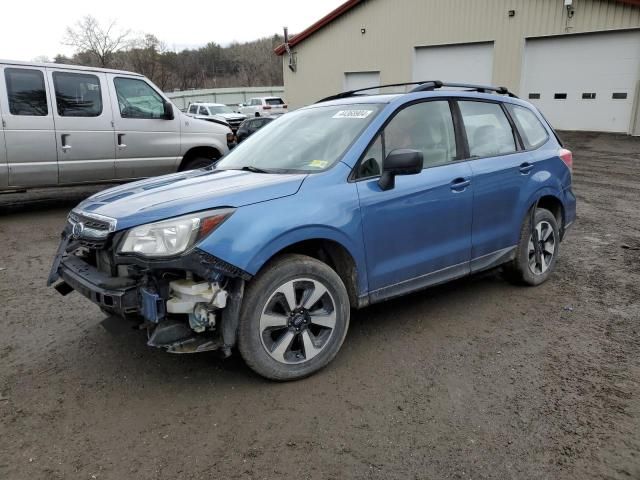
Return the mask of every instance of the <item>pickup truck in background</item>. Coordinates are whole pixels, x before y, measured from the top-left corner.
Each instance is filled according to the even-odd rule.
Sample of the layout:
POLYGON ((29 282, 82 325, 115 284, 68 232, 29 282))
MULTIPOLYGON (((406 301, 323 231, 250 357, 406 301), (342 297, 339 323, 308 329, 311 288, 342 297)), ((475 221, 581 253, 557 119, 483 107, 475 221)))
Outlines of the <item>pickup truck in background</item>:
POLYGON ((240 113, 234 112, 231 108, 226 105, 217 103, 191 103, 187 110, 187 114, 200 119, 210 121, 218 120, 227 124, 232 130, 235 133, 240 125, 247 117, 246 115, 240 113))

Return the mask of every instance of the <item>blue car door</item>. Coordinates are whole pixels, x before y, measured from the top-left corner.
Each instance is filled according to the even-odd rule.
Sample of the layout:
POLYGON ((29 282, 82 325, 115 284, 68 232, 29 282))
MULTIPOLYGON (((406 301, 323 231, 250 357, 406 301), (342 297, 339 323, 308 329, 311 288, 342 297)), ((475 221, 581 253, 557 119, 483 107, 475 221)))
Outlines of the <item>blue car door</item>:
POLYGON ((517 136, 501 104, 497 102, 472 100, 463 100, 458 102, 468 146, 474 185, 474 203, 471 265, 473 270, 479 270, 500 262, 517 243, 522 220, 518 212, 522 211, 521 203, 528 197, 527 185, 536 167, 530 152, 519 150, 517 136))
POLYGON ((354 173, 360 201, 364 240, 367 263, 369 291, 372 301, 402 294, 414 289, 441 282, 468 273, 471 251, 472 201, 471 169, 467 161, 460 161, 460 140, 456 141, 450 103, 446 100, 431 100, 413 104, 400 110, 379 134, 361 159, 354 173), (394 189, 383 191, 378 184, 383 160, 391 151, 401 148, 414 149, 423 152, 424 168, 421 173, 396 177, 394 189))

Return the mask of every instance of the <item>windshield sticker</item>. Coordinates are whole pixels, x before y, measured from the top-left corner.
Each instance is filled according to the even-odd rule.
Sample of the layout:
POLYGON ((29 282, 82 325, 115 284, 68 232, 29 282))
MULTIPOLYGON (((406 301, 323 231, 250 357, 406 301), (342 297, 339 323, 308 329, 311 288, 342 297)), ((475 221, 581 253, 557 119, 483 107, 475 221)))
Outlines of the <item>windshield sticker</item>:
POLYGON ((363 119, 368 117, 373 111, 371 110, 343 110, 338 112, 331 118, 346 118, 363 119))
POLYGON ((328 164, 329 162, 325 160, 312 160, 308 165, 309 167, 318 168, 325 168, 328 164))

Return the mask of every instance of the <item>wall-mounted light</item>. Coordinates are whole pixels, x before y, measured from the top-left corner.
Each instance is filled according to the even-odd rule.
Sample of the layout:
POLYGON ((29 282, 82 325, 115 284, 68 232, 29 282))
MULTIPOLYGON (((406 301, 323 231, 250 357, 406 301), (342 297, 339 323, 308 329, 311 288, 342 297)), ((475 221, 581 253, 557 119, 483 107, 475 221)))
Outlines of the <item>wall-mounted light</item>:
POLYGON ((362 35, 366 34, 366 28, 364 27, 363 26, 360 30, 360 31, 362 35))
POLYGON ((508 16, 510 17, 514 17, 516 13, 516 11, 514 10, 509 10, 508 12, 508 16))
POLYGON ((564 4, 567 10, 567 12, 568 18, 572 18, 574 16, 575 10, 573 6, 573 0, 564 0, 564 4))

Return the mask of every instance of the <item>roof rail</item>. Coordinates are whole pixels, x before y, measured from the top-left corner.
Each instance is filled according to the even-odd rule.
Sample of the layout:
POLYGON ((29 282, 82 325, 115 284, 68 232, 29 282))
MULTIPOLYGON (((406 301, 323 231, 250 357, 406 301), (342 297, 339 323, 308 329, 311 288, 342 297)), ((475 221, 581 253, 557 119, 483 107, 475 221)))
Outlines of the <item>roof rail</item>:
MULTIPOLYGON (((485 93, 494 92, 503 95, 507 95, 514 98, 519 98, 507 89, 507 87, 502 86, 496 87, 488 85, 481 85, 471 84, 457 83, 439 82, 442 84, 437 88, 446 87, 459 88, 464 89, 468 91, 475 91, 481 93, 485 93)), ((411 92, 417 92, 426 90, 419 87, 414 88, 411 92)))
MULTIPOLYGON (((436 80, 431 81, 427 81, 411 82, 391 84, 380 85, 364 88, 347 91, 336 94, 322 99, 316 102, 317 103, 355 96, 357 93, 369 90, 381 88, 415 85, 422 89, 420 91, 432 90, 441 86, 443 82, 436 80)), ((419 91, 414 89, 411 91, 419 91)))
POLYGON ((467 91, 475 91, 481 93, 485 93, 494 92, 498 94, 507 95, 514 98, 519 98, 504 86, 496 87, 492 86, 458 83, 447 83, 437 80, 431 80, 429 81, 411 82, 381 85, 358 89, 342 92, 322 99, 316 102, 317 103, 355 96, 361 92, 380 88, 417 85, 408 93, 427 91, 432 91, 439 88, 448 87, 465 89, 467 91))

